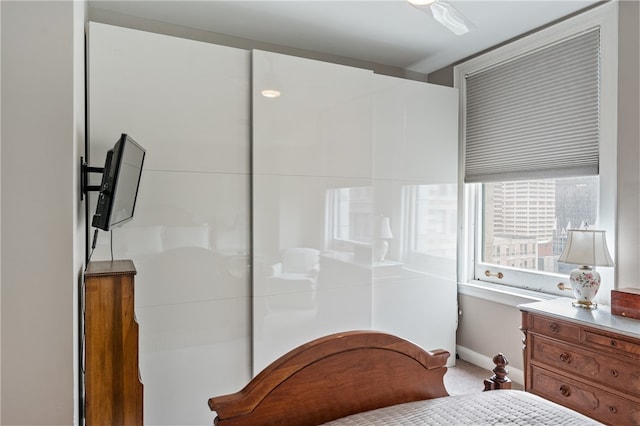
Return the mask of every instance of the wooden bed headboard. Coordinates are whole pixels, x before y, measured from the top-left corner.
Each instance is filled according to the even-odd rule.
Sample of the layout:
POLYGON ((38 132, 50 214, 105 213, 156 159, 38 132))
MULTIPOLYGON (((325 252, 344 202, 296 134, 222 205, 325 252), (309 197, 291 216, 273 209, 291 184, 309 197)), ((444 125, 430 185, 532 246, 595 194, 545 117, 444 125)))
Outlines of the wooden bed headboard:
POLYGON ((267 367, 237 393, 210 398, 208 403, 211 410, 218 414, 213 424, 222 426, 233 425, 316 425, 352 414, 401 403, 448 396, 443 380, 446 369, 446 362, 450 354, 444 350, 426 351, 411 342, 385 333, 370 331, 352 331, 329 335, 302 345, 279 358, 267 367))

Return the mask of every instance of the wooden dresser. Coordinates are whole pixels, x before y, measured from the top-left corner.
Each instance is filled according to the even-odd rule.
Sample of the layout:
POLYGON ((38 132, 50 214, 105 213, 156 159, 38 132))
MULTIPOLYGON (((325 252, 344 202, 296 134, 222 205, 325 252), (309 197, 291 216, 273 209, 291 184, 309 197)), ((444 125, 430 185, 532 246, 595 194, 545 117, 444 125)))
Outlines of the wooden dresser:
POLYGON ((134 308, 134 277, 136 270, 131 260, 90 262, 85 275, 85 313, 84 317, 85 343, 84 375, 85 381, 85 422, 86 426, 101 425, 110 426, 143 425, 143 386, 139 379, 138 354, 138 325, 135 319, 134 308))
POLYGON ((640 425, 640 321, 611 315, 609 307, 600 305, 596 311, 573 307, 570 299, 560 298, 551 300, 520 305, 522 313, 522 330, 525 335, 524 359, 525 377, 525 390, 580 412, 602 422, 615 425, 640 425))

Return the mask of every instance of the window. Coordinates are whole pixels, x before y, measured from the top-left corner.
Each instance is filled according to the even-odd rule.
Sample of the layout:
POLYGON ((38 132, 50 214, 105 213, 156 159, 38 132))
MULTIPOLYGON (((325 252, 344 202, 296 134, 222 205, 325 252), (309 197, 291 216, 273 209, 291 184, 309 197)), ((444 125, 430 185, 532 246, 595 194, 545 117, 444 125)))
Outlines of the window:
MULTIPOLYGON (((614 246, 616 105, 617 81, 617 5, 611 3, 596 8, 455 67, 456 86, 460 89, 464 181, 464 234, 460 240, 464 250, 459 269, 461 280, 503 284, 553 294, 572 295, 556 288, 574 266, 556 262, 565 244, 567 229, 589 226, 606 230, 610 248, 614 246)), ((603 286, 600 292, 606 295, 613 284, 613 268, 602 268, 603 286)))

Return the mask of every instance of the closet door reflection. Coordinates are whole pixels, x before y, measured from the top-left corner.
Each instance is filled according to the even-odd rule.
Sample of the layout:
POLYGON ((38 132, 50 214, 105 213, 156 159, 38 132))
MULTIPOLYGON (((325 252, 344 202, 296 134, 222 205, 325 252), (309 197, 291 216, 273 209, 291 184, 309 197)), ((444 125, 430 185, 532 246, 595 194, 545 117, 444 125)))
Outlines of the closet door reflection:
POLYGON ((372 176, 373 130, 372 75, 370 71, 260 51, 253 51, 253 267, 253 364, 254 374, 292 348, 314 338, 338 331, 370 328, 372 321, 372 246, 374 222, 372 176))

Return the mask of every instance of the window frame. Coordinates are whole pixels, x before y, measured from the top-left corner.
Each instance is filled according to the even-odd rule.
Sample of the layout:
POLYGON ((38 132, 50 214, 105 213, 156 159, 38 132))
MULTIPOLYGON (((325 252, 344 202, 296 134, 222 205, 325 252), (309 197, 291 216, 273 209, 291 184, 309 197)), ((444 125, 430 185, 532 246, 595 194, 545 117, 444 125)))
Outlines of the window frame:
MULTIPOLYGON (((458 279, 462 285, 471 283, 475 288, 483 288, 492 291, 501 286, 505 286, 544 298, 559 296, 572 297, 571 292, 557 290, 557 284, 569 280, 566 275, 523 270, 509 267, 491 265, 489 277, 475 273, 485 268, 478 268, 481 225, 481 183, 464 184, 465 102, 465 75, 469 74, 597 26, 600 26, 601 48, 601 63, 599 183, 599 198, 596 223, 591 228, 605 230, 609 249, 615 260, 616 213, 617 105, 618 33, 617 29, 618 7, 617 2, 611 2, 593 8, 580 14, 471 59, 454 67, 454 85, 459 91, 459 144, 459 227, 461 231, 458 240, 458 279), (504 278, 497 278, 498 273, 502 273, 504 278)), ((615 268, 599 268, 603 283, 597 298, 601 303, 608 304, 610 300, 610 290, 615 288, 615 268)))

